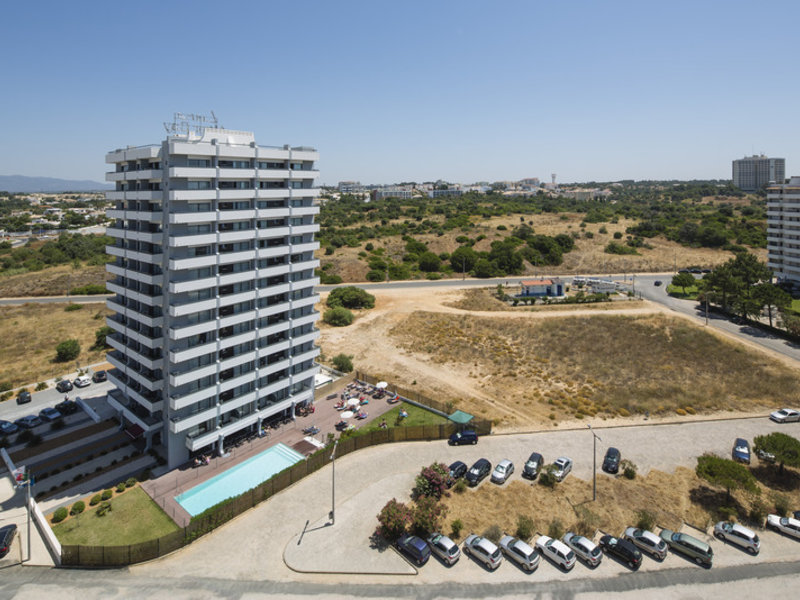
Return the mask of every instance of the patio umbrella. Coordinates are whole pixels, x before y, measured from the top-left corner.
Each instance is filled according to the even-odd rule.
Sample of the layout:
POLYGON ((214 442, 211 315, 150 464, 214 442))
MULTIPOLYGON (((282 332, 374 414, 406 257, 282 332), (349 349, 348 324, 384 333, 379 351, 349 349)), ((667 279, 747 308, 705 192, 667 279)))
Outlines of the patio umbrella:
POLYGON ((388 387, 388 383, 384 381, 381 381, 377 383, 375 387, 378 389, 384 389, 388 387))
POLYGON ((360 405, 360 402, 358 398, 352 398, 347 401, 348 406, 356 407, 360 405))
POLYGON ((341 413, 340 412, 340 417, 343 419, 348 419, 353 417, 354 416, 354 412, 348 410, 341 413))

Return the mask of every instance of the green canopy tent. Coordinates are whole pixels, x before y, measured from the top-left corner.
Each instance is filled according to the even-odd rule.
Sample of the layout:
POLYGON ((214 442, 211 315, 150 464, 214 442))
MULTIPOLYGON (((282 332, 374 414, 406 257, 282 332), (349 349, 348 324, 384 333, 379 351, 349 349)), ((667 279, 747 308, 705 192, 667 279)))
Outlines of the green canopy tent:
POLYGON ((449 415, 448 419, 458 425, 462 428, 470 423, 474 418, 474 416, 461 410, 457 410, 449 415))

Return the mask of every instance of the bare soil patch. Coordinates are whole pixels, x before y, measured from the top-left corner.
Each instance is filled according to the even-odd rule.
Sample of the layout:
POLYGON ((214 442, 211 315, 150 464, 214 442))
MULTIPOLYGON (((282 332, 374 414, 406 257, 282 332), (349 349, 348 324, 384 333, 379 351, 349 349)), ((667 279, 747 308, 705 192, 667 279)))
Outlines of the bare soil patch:
POLYGON ((107 279, 107 274, 104 266, 84 266, 79 269, 75 269, 70 265, 63 265, 39 271, 15 275, 0 276, 0 297, 9 298, 44 296, 58 296, 67 295, 71 289, 89 284, 104 285, 107 279))

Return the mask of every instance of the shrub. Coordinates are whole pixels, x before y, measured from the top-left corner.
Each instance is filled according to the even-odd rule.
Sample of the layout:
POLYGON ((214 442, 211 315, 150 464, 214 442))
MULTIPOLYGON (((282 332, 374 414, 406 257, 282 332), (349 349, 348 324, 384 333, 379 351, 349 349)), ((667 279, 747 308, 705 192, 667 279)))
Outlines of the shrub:
POLYGON ((767 513, 767 505, 760 499, 756 499, 751 506, 748 516, 749 521, 756 526, 761 527, 766 519, 767 513))
POLYGON ((692 407, 691 406, 687 406, 683 408, 686 412, 687 413, 691 415, 695 415, 696 414, 696 410, 692 407))
POLYGON ((128 488, 133 487, 136 483, 136 478, 134 477, 129 477, 125 482, 125 486, 128 488))
POLYGON ((64 520, 68 515, 68 510, 64 507, 60 507, 53 513, 52 520, 53 523, 58 523, 64 520))
POLYGON ((80 355, 80 345, 77 339, 71 339, 60 342, 56 347, 56 362, 65 362, 74 360, 80 355))
POLYGON ((680 408, 676 408, 675 412, 680 416, 683 416, 687 415, 687 411, 682 408, 678 407, 680 408))
POLYGON ((620 232, 618 231, 613 234, 613 238, 616 240, 621 239, 623 236, 624 235, 620 232))
POLYGON ((96 494, 91 498, 90 502, 90 506, 94 506, 100 503, 101 501, 101 496, 100 494, 96 494))
POLYGON ((724 506, 720 506, 717 510, 718 515, 724 520, 733 521, 738 514, 736 509, 732 507, 724 506))
POLYGON ((789 499, 785 496, 781 494, 773 494, 773 501, 775 508, 776 514, 784 518, 788 513, 789 509, 789 499))
POLYGON ((555 487, 556 480, 555 473, 556 469, 555 465, 551 464, 544 467, 541 472, 539 476, 539 484, 551 488, 555 487))
POLYGON ((412 491, 412 498, 417 499, 428 497, 432 497, 438 500, 446 493, 449 476, 449 470, 447 466, 441 463, 434 463, 429 466, 422 469, 420 473, 415 479, 415 485, 412 491))
POLYGON ((72 505, 70 512, 70 515, 76 515, 82 513, 85 509, 85 503, 82 501, 78 501, 72 505))
POLYGON ((69 293, 72 295, 93 295, 104 294, 108 293, 104 285, 100 284, 88 284, 83 286, 72 288, 69 293))
POLYGON ((560 539, 564 534, 564 528, 562 522, 558 519, 553 519, 548 526, 548 533, 547 535, 554 539, 560 539))
POLYGON ((66 306, 64 310, 67 312, 70 312, 82 309, 83 305, 81 304, 71 303, 66 306))
POLYGON ((335 369, 341 372, 348 373, 353 371, 352 355, 348 355, 341 353, 333 357, 332 361, 335 369))
POLYGON ((117 493, 121 493, 125 491, 127 489, 125 484, 124 482, 120 482, 116 487, 116 491, 117 493))
POLYGON ((100 517, 104 516, 106 512, 110 512, 112 509, 111 503, 104 500, 98 507, 96 511, 96 515, 100 517))
POLYGON ((48 387, 47 383, 43 382, 40 382, 36 385, 35 390, 35 391, 39 391, 46 390, 48 387))
POLYGON ((369 309, 374 307, 375 301, 375 297, 364 290, 355 286, 345 286, 332 290, 329 294, 325 304, 330 308, 334 308, 341 307, 351 309, 357 309, 364 308, 369 309))
POLYGON ((376 532, 385 539, 391 542, 397 539, 405 531, 407 527, 412 521, 412 511, 405 503, 399 502, 394 498, 384 505, 377 517, 379 522, 379 526, 376 532))
POLYGON ((353 321, 354 317, 351 311, 341 306, 325 311, 323 315, 323 321, 327 324, 337 327, 346 326, 350 325, 353 321))
POLYGON ((447 512, 447 507, 435 497, 430 496, 419 498, 413 511, 413 527, 414 531, 421 535, 424 535, 441 529, 442 522, 447 512))
POLYGON ((517 537, 523 540, 528 540, 531 538, 534 531, 534 522, 529 516, 523 515, 518 515, 517 524, 517 528, 515 533, 517 537))
POLYGON ((111 499, 113 495, 113 491, 110 489, 108 489, 103 491, 101 496, 101 500, 104 501, 111 499))
POLYGON ((451 524, 451 532, 453 538, 459 538, 461 534, 463 527, 463 522, 459 519, 455 519, 451 524))
POLYGON ((492 524, 483 531, 482 536, 490 540, 495 543, 498 543, 500 539, 503 535, 502 529, 496 524, 492 524))
POLYGON ((630 459, 624 459, 620 461, 620 468, 625 478, 630 480, 635 479, 637 472, 637 467, 630 459))
POLYGON ((467 485, 466 481, 462 478, 456 482, 456 483, 453 488, 454 493, 463 494, 467 489, 467 485))
POLYGON ((635 526, 641 529, 652 530, 655 524, 655 516, 650 512, 646 510, 639 510, 636 514, 637 521, 635 526))

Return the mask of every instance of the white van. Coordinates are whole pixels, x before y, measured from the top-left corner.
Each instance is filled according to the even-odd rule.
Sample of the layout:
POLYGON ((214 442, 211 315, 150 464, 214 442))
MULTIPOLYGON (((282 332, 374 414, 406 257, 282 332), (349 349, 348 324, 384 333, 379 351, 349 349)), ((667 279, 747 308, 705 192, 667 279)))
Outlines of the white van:
POLYGON ((74 386, 80 388, 89 386, 91 383, 91 377, 84 375, 77 377, 74 381, 74 386))

